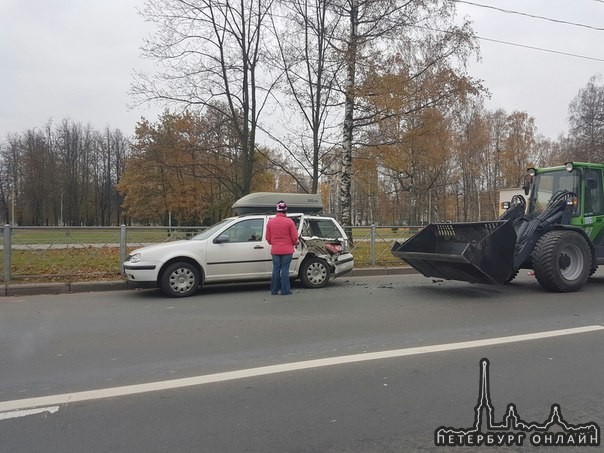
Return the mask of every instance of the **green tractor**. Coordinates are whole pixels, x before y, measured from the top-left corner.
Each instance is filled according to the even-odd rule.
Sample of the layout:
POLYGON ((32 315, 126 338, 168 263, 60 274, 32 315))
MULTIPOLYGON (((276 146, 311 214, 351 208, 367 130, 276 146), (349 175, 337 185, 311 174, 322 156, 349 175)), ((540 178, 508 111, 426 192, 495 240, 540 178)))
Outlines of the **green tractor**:
POLYGON ((393 244, 392 253, 408 263, 425 276, 476 283, 505 284, 514 279, 520 269, 532 269, 540 285, 550 292, 577 292, 604 261, 604 201, 603 182, 604 164, 570 162, 562 166, 547 168, 529 168, 524 183, 524 192, 528 199, 520 195, 513 196, 509 207, 498 220, 483 222, 449 223, 432 223, 404 242, 393 244))

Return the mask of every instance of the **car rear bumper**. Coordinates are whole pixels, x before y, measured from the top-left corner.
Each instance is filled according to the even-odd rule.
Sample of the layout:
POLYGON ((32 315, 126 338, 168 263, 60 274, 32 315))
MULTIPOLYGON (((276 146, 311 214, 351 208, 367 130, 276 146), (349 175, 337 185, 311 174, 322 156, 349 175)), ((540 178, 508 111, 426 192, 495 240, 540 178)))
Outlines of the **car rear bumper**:
POLYGON ((334 278, 349 273, 353 270, 354 264, 354 259, 352 255, 348 254, 349 255, 344 255, 338 258, 338 260, 334 262, 334 278))

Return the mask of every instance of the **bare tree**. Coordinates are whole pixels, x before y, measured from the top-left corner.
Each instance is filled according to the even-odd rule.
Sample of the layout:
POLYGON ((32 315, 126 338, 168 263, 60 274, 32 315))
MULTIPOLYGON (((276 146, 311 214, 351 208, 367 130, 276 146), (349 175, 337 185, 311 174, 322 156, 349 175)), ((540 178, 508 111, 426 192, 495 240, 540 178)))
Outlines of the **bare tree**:
POLYGON ((604 86, 601 75, 594 75, 590 79, 586 87, 580 90, 569 106, 569 123, 570 127, 569 138, 574 142, 575 160, 585 160, 589 162, 600 162, 604 161, 604 86))
POLYGON ((56 156, 57 170, 61 183, 59 188, 62 206, 60 218, 62 222, 68 225, 95 224, 94 213, 89 209, 95 202, 94 190, 91 189, 91 175, 93 171, 91 167, 94 131, 90 125, 85 126, 65 119, 54 129, 54 142, 53 147, 56 156))
POLYGON ((502 168, 503 174, 503 179, 507 187, 521 187, 527 168, 532 164, 531 159, 534 152, 536 128, 534 118, 530 116, 525 112, 513 111, 507 118, 507 129, 508 133, 504 142, 504 160, 502 168))
POLYGON ((125 158, 129 147, 128 142, 120 130, 112 130, 107 126, 103 132, 94 132, 93 137, 91 167, 92 165, 91 176, 96 201, 94 205, 96 223, 102 225, 118 224, 122 221, 121 214, 122 197, 116 189, 117 184, 122 176, 125 158))
POLYGON ((4 206, 6 220, 22 225, 104 225, 118 222, 121 202, 117 197, 116 185, 122 171, 122 161, 129 147, 128 141, 119 130, 110 131, 107 127, 104 135, 88 126, 65 119, 55 125, 49 120, 43 128, 36 127, 19 134, 8 134, 7 145, 0 150, 0 170, 3 174, 0 190, 0 201, 4 206))
POLYGON ((147 0, 146 7, 142 12, 142 16, 158 25, 157 33, 144 45, 144 54, 162 65, 162 72, 153 75, 139 74, 137 82, 133 85, 132 92, 138 99, 146 101, 153 100, 163 101, 183 108, 216 109, 225 104, 227 110, 220 112, 226 116, 237 131, 241 151, 240 160, 241 182, 238 189, 240 197, 250 191, 252 183, 258 121, 274 81, 269 77, 270 67, 261 64, 264 54, 265 22, 272 5, 272 0, 257 0, 234 2, 218 0, 147 0))
POLYGON ((316 193, 319 186, 319 178, 330 165, 333 159, 335 147, 339 144, 335 134, 338 129, 335 107, 339 105, 339 93, 336 89, 342 62, 332 47, 335 35, 338 31, 341 18, 334 14, 331 0, 281 0, 280 5, 282 12, 272 16, 278 51, 275 60, 283 72, 287 94, 293 101, 294 109, 302 119, 301 131, 296 130, 297 122, 283 125, 295 137, 291 145, 283 139, 276 139, 296 161, 298 167, 309 175, 311 183, 309 192, 316 193))
POLYGON ((21 163, 22 157, 22 151, 21 142, 19 136, 15 134, 8 134, 6 146, 1 148, 2 173, 1 177, 2 197, 5 208, 5 221, 14 224, 18 223, 17 218, 19 211, 19 207, 16 202, 18 196, 22 187, 23 176, 21 163))
POLYGON ((19 153, 22 179, 19 191, 21 208, 28 213, 28 217, 22 217, 27 224, 36 225, 44 225, 49 223, 53 185, 56 180, 53 169, 56 162, 52 153, 51 142, 48 134, 37 128, 26 130, 18 142, 21 149, 19 153))

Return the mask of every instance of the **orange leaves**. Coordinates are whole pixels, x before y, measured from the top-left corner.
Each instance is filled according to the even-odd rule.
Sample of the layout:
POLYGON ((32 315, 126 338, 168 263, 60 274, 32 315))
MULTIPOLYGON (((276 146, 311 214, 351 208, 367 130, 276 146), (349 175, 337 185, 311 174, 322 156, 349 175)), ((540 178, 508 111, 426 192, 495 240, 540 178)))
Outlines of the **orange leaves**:
MULTIPOLYGON (((124 197, 123 207, 134 222, 166 223, 170 217, 173 224, 186 225, 212 223, 230 213, 230 206, 241 194, 244 169, 243 157, 236 130, 225 110, 225 106, 217 104, 202 114, 187 112, 180 114, 164 113, 154 125, 144 119, 137 127, 133 153, 126 163, 126 169, 119 188, 124 197)), ((257 157, 254 163, 255 170, 252 189, 259 191, 272 189, 274 182, 274 174, 262 158, 257 157)))
POLYGON ((228 153, 215 152, 224 148, 220 135, 215 134, 206 118, 187 113, 179 115, 170 114, 166 112, 157 124, 151 124, 144 120, 136 129, 135 154, 127 160, 125 174, 118 188, 124 196, 124 207, 131 218, 146 222, 165 222, 170 215, 174 221, 182 224, 202 222, 208 205, 216 195, 224 191, 225 182, 234 179, 232 161, 228 153))

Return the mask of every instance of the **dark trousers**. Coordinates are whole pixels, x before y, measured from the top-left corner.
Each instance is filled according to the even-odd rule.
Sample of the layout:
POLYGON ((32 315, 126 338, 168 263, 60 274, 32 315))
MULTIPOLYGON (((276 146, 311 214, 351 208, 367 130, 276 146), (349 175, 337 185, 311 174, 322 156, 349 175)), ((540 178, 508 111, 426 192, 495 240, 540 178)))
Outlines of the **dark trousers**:
POLYGON ((290 294, 289 268, 292 260, 292 254, 287 255, 272 255, 273 267, 271 283, 271 294, 276 295, 281 289, 281 294, 284 295, 290 294))

